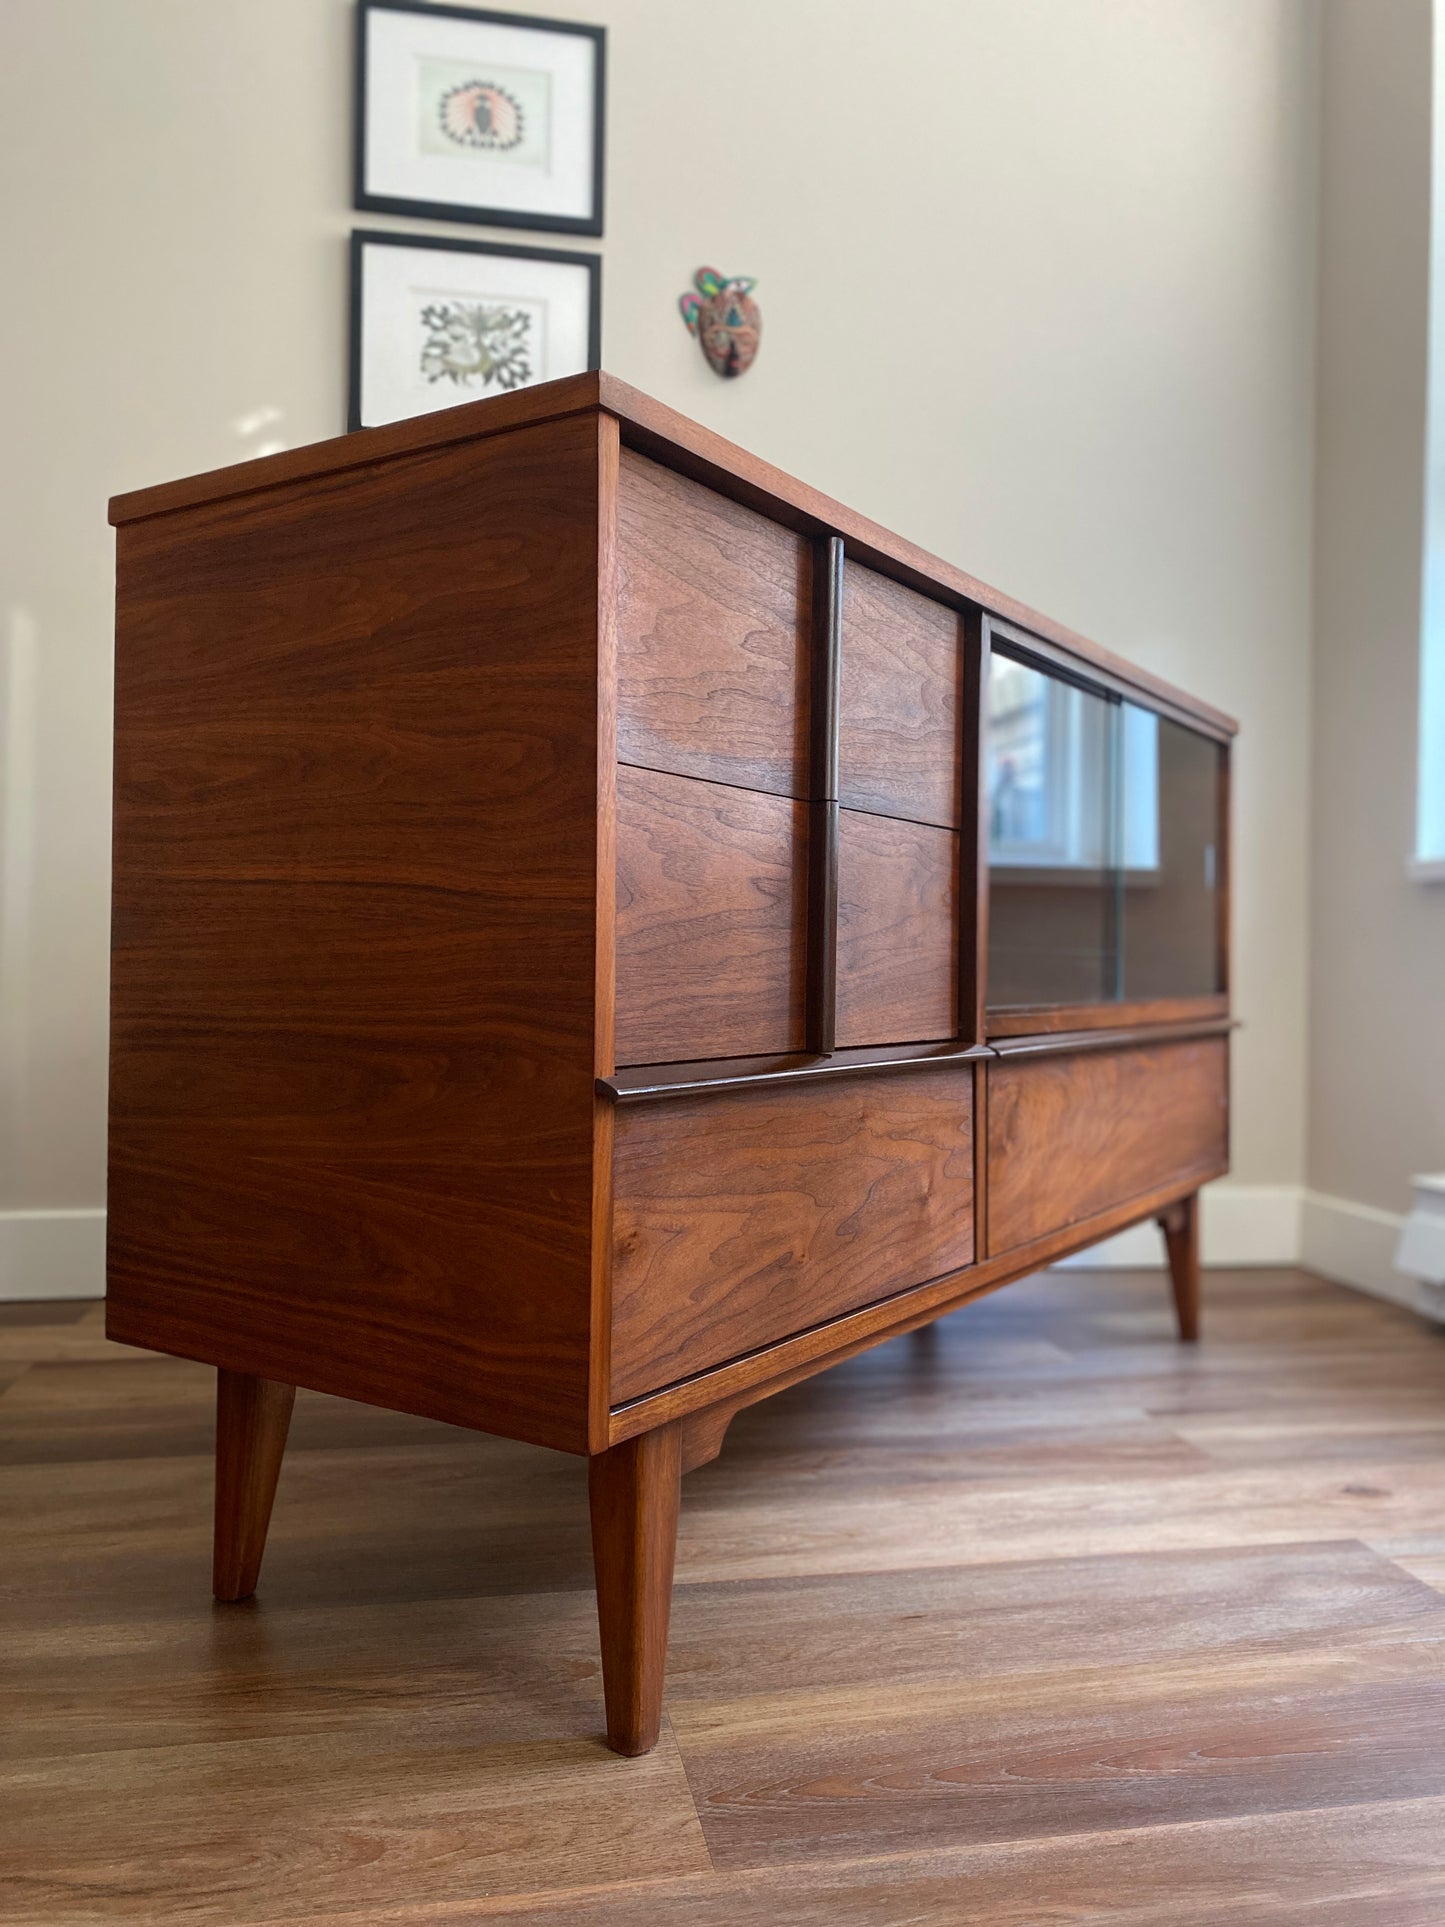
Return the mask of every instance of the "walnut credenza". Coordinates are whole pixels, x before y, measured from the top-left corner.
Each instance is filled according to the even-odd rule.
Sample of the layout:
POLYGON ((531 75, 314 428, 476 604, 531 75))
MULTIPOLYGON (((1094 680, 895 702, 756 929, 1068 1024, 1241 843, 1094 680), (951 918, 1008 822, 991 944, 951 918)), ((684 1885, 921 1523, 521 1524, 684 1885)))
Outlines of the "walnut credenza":
POLYGON ((108 1332, 219 1367, 215 1592, 233 1600, 254 1588, 296 1385, 588 1455, 608 1734, 619 1752, 646 1751, 658 1730, 681 1472, 712 1458, 738 1408, 1143 1218, 1164 1223, 1182 1337, 1197 1329, 1197 1188, 1227 1167, 1226 838, 1228 719, 1088 644, 604 375, 592 374, 119 498, 108 1332))

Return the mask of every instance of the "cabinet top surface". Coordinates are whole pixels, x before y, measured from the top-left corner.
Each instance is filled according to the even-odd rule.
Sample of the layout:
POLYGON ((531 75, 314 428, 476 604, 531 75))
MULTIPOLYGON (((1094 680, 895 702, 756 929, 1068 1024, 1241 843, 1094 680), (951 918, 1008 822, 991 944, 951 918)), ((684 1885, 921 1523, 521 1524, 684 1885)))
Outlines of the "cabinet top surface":
POLYGON ((108 505, 111 524, 123 525, 315 480, 569 416, 601 412, 619 421, 622 442, 807 533, 839 533, 856 558, 945 601, 970 603, 1179 711, 1218 736, 1234 734, 1234 719, 842 505, 606 372, 594 371, 384 426, 365 430, 116 496, 108 505))

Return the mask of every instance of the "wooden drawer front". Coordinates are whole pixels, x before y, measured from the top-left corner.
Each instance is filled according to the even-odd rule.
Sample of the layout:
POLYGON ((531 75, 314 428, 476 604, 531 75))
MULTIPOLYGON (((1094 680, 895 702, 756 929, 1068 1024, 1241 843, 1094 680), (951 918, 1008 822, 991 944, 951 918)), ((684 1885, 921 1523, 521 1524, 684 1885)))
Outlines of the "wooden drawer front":
POLYGON ((622 1065, 786 1052, 802 1048, 804 1038, 807 807, 792 800, 622 766, 617 775, 616 1057, 622 1065))
POLYGON ((825 1320, 972 1262, 972 1069, 959 1067, 711 1095, 618 1111, 614 1147, 613 1403, 636 1397, 825 1320))
POLYGON ((807 635, 811 590, 811 551, 807 539, 629 450, 622 450, 618 499, 618 755, 626 763, 787 795, 807 794, 807 635))
POLYGON ((988 1074, 988 1238, 990 1255, 999 1254, 1190 1175, 1218 1173, 1227 1163, 1225 1038, 1095 1052, 992 1065, 988 1074))
POLYGON ((958 613, 851 561, 844 569, 840 714, 840 801, 853 807, 951 827, 961 823, 961 799, 959 706, 962 674, 962 633, 958 613))
POLYGON ((840 1047, 947 1039, 957 1034, 957 899, 958 833, 898 819, 839 810, 837 996, 837 1041, 840 1047))

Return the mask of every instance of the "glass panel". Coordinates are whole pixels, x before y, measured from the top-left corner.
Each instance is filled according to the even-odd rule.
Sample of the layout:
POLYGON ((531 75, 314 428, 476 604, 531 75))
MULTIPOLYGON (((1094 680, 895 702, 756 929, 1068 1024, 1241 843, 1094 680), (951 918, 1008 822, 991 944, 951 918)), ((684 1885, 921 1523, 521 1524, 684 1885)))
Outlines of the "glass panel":
POLYGON ((1099 1002, 1119 997, 1120 902, 1118 770, 1119 704, 1033 666, 995 652, 989 667, 987 758, 990 866, 989 1006, 1099 1002))
POLYGON ((1124 704, 1122 729, 1123 875, 1123 990, 1127 1000, 1203 995, 1221 991, 1218 933, 1222 864, 1219 846, 1224 752, 1212 739, 1130 704, 1124 704))

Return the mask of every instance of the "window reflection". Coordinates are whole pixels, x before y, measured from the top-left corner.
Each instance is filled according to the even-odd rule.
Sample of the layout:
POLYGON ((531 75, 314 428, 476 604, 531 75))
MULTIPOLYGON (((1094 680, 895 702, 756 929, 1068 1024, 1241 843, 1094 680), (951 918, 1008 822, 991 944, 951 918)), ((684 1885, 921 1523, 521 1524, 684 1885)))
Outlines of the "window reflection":
POLYGON ((990 836, 989 994, 992 1005, 1091 1002, 1118 996, 1117 894, 1114 705, 1099 695, 999 652, 990 658, 986 777, 990 836))
POLYGON ((1046 844, 1051 813, 1048 780, 1051 735, 1050 692, 1059 686, 1022 664, 994 654, 990 661, 989 772, 990 835, 992 852, 1001 861, 1009 853, 1037 852, 1046 844))
POLYGON ((997 654, 991 657, 988 773, 992 859, 1005 867, 1098 869, 1110 861, 1109 755, 1109 705, 1093 694, 1013 659, 997 654))
POLYGON ((986 770, 990 873, 989 1002, 993 1007, 1203 995, 1221 988, 1218 901, 1223 755, 1214 741, 1138 705, 1069 682, 1034 664, 995 650, 989 662, 986 770))
POLYGON ((1140 878, 1157 871, 1160 863, 1159 754, 1160 719, 1153 713, 1130 703, 1121 704, 1121 798, 1122 812, 1121 857, 1127 878, 1140 878))

